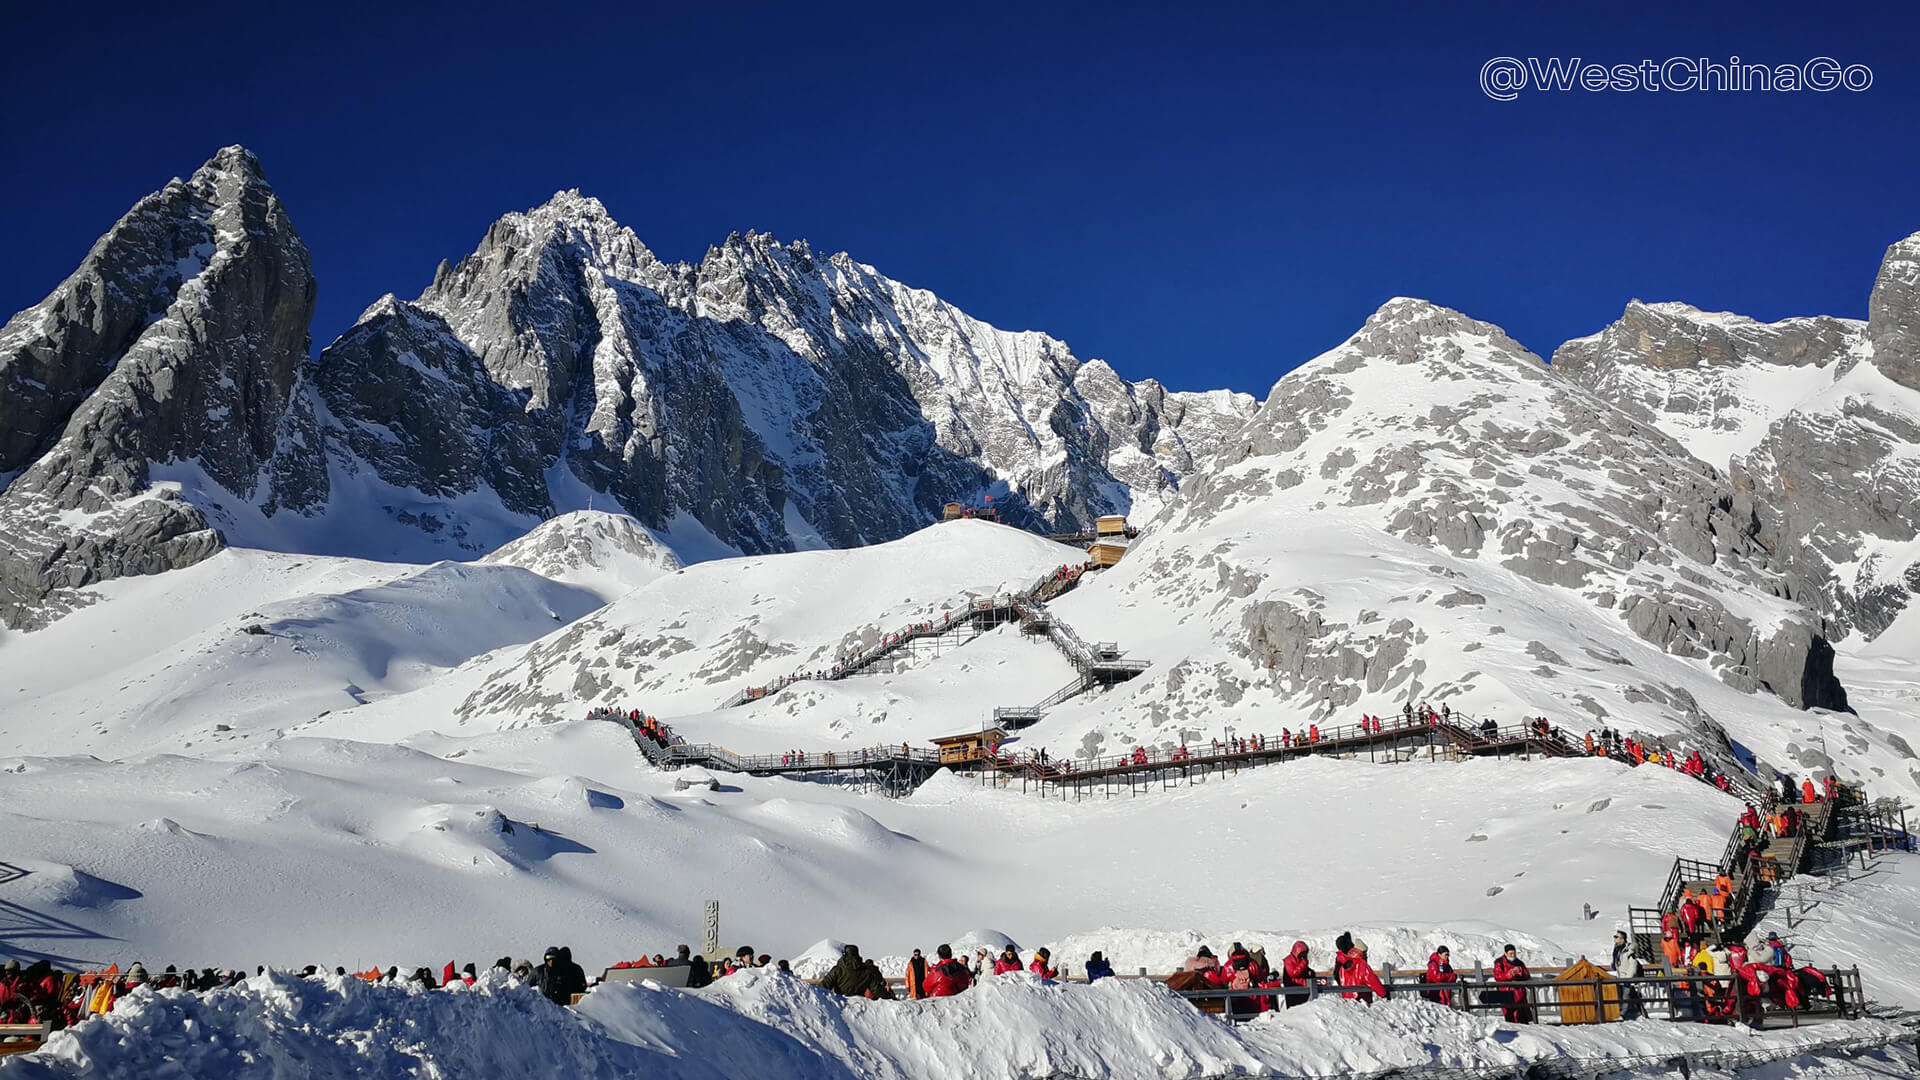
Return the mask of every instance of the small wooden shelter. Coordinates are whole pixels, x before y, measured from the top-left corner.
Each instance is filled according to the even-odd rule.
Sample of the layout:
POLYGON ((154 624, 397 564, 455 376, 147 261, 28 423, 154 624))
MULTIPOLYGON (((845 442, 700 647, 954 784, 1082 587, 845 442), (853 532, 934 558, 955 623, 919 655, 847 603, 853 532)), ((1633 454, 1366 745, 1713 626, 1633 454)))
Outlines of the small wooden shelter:
POLYGON ((937 749, 939 764, 948 766, 957 765, 980 764, 1006 737, 1006 732, 998 727, 933 738, 932 742, 937 749))
POLYGON ((1606 970, 1594 964, 1583 956, 1556 978, 1561 1024, 1586 1024, 1619 1021, 1621 1014, 1621 990, 1606 970))
POLYGON ((959 519, 965 516, 965 507, 960 502, 948 502, 943 507, 941 521, 949 521, 959 519))
POLYGON ((1127 523, 1124 515, 1105 515, 1096 519, 1096 537, 1115 537, 1124 538, 1127 534, 1127 523))
POLYGON ((1101 539, 1088 546, 1088 550, 1091 561, 1095 567, 1110 567, 1117 564, 1125 554, 1128 548, 1128 544, 1124 537, 1113 539, 1101 539))

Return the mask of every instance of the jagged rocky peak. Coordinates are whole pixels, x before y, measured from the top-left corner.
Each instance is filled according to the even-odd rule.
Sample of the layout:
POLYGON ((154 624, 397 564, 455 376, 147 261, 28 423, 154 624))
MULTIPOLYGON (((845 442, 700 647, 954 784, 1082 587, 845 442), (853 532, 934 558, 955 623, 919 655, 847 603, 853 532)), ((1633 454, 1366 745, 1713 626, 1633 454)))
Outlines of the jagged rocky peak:
POLYGON ((0 616, 17 625, 39 617, 27 612, 54 593, 129 573, 148 573, 202 559, 221 544, 213 521, 175 487, 152 489, 155 473, 195 492, 203 504, 251 504, 262 513, 314 510, 327 500, 328 480, 318 429, 303 386, 315 286, 307 251, 252 153, 228 146, 193 174, 142 200, 95 244, 79 268, 44 301, 0 329, 0 423, 6 433, 0 475, 13 474, 0 501, 0 616), (88 517, 61 516, 61 510, 81 510, 88 517))
POLYGON ((1114 510, 1150 516, 1254 403, 1238 395, 1174 395, 1090 373, 1063 343, 1039 333, 1000 331, 841 253, 821 259, 804 240, 785 244, 764 233, 734 234, 693 265, 661 263, 592 199, 564 192, 543 206, 496 221, 472 255, 436 273, 433 285, 411 304, 384 301, 322 355, 320 388, 353 455, 340 466, 445 499, 491 487, 512 512, 542 518, 592 492, 605 494, 647 526, 676 536, 695 530, 739 551, 766 552, 816 544, 851 546, 900 537, 931 520, 943 502, 993 495, 1011 521, 1073 528, 1114 510), (387 432, 403 413, 415 429, 397 445, 387 432), (414 468, 422 453, 449 458, 445 467, 414 468), (450 376, 425 387, 420 368, 450 376), (401 401, 399 390, 417 386, 416 402, 401 401))
POLYGON ((1865 323, 1824 316, 1794 318, 1768 323, 1725 312, 1705 312, 1684 303, 1645 303, 1633 301, 1619 319, 1596 334, 1566 342, 1553 354, 1553 367, 1624 410, 1674 436, 1700 458, 1725 472, 1733 458, 1752 449, 1766 434, 1768 427, 1797 403, 1826 388, 1862 356, 1865 323))
POLYGON ((1920 232, 1888 246, 1869 299, 1868 337, 1873 346, 1876 363, 1889 378, 1909 389, 1920 390, 1920 232))
MULTIPOLYGON (((1815 622, 1786 600, 1750 514, 1739 514, 1731 486, 1667 435, 1618 409, 1540 361, 1497 327, 1423 301, 1400 298, 1384 304, 1350 340, 1282 378, 1261 408, 1170 513, 1173 530, 1201 530, 1223 515, 1267 507, 1281 521, 1352 520, 1357 528, 1504 570, 1619 618, 1638 636, 1675 655, 1702 659, 1736 689, 1768 689, 1794 705, 1845 707, 1844 692, 1831 673, 1831 650, 1815 622)), ((1303 618, 1258 622, 1257 637, 1309 625, 1303 618)))

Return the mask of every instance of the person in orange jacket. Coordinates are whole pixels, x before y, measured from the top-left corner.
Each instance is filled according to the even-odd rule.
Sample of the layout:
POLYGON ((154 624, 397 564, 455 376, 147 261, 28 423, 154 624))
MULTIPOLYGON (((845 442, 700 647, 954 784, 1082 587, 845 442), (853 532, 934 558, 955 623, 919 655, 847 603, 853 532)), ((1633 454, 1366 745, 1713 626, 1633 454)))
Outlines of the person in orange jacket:
POLYGON ((1669 927, 1663 934, 1661 945, 1663 953, 1667 961, 1667 967, 1670 973, 1678 973, 1682 967, 1683 948, 1676 931, 1669 927))
POLYGON ((1817 791, 1813 782, 1810 778, 1802 782, 1803 803, 1809 804, 1816 803, 1818 799, 1817 791))
POLYGON ((904 976, 905 988, 910 999, 921 999, 927 996, 926 988, 928 965, 920 949, 915 948, 907 964, 904 976))

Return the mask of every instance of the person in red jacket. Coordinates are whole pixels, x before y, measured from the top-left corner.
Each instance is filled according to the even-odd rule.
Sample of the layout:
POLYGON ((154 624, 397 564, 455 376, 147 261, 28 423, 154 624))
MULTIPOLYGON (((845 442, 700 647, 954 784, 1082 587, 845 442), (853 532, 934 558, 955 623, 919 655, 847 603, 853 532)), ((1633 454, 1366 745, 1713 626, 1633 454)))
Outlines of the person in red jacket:
POLYGON ((1305 989, 1315 974, 1309 963, 1309 948, 1304 941, 1295 941, 1281 965, 1281 987, 1299 991, 1286 994, 1286 1005, 1290 1008, 1307 1000, 1305 989))
POLYGON ((1029 965, 1028 970, 1044 979, 1051 980, 1059 978, 1057 970, 1049 966, 1050 958, 1050 952, 1047 948, 1043 947, 1036 950, 1034 958, 1029 965))
MULTIPOLYGON (((1442 945, 1431 954, 1427 968, 1425 980, 1429 985, 1455 983, 1458 977, 1451 966, 1449 947, 1442 945)), ((1453 991, 1449 989, 1439 990, 1424 990, 1423 995, 1429 1000, 1444 1006, 1451 1006, 1453 1002, 1453 991)))
POLYGON ((953 996, 967 989, 972 981, 972 974, 966 965, 953 957, 951 946, 943 943, 936 951, 937 961, 927 970, 925 982, 925 993, 927 997, 938 997, 953 996))
MULTIPOLYGON (((1494 962, 1494 977, 1497 982, 1525 982, 1531 979, 1530 971, 1525 963, 1518 958, 1515 946, 1509 944, 1504 947, 1503 955, 1494 962)), ((1508 1003, 1502 1009, 1504 1018, 1513 1023, 1531 1023, 1532 1011, 1527 1002, 1525 991, 1515 987, 1509 992, 1508 1003)))
POLYGON ((1388 993, 1371 966, 1367 958, 1368 947, 1363 940, 1355 939, 1347 953, 1341 985, 1366 988, 1366 989, 1344 991, 1342 997, 1354 998, 1370 1004, 1377 993, 1383 1000, 1388 993))
POLYGON ((998 975, 1021 970, 1022 965, 1014 948, 1011 944, 1004 948, 1002 952, 996 959, 993 966, 993 974, 998 975))

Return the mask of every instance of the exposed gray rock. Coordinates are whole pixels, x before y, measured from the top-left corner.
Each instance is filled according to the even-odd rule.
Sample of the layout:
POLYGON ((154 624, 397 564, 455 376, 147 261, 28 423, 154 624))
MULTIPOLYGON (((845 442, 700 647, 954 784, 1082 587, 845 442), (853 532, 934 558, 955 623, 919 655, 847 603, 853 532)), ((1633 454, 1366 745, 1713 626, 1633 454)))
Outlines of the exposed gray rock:
MULTIPOLYGON (((1531 580, 1576 592, 1595 607, 1615 606, 1636 634, 1676 655, 1710 660, 1734 686, 1768 689, 1794 705, 1845 708, 1820 622, 1775 601, 1783 616, 1761 629, 1726 604, 1727 589, 1778 598, 1787 591, 1750 508, 1739 503, 1728 481, 1659 429, 1635 419, 1523 349, 1498 328, 1419 300, 1389 301, 1348 343, 1285 377, 1208 473, 1192 482, 1173 522, 1182 528, 1275 490, 1245 466, 1312 468, 1343 506, 1368 508, 1394 536, 1464 557, 1497 558, 1500 565, 1531 580), (1421 403, 1411 410, 1395 396, 1364 398, 1355 386, 1449 386, 1460 390, 1407 397, 1421 403), (1312 443, 1319 433, 1352 433, 1338 444, 1352 455, 1315 452, 1312 443), (1495 478, 1517 470, 1536 478, 1532 484, 1504 489, 1495 478)), ((1298 685, 1324 684, 1331 699, 1342 681, 1377 689, 1411 640, 1391 633, 1362 651, 1304 612, 1256 609, 1247 626, 1253 650, 1298 685)))
POLYGON ((527 213, 502 217, 471 256, 437 273, 431 286, 411 304, 385 298, 322 355, 320 387, 348 445, 383 480, 446 498, 492 487, 510 511, 540 515, 561 506, 547 486, 556 466, 656 529, 693 518, 723 542, 749 552, 787 550, 818 538, 843 547, 896 538, 933 520, 943 502, 995 495, 997 508, 1013 523, 1059 529, 1088 528, 1099 513, 1153 511, 1254 408, 1244 394, 1171 394, 1155 383, 1128 384, 1102 362, 1081 363, 1062 343, 1040 334, 1000 332, 842 255, 818 259, 804 242, 784 246, 761 234, 734 235, 695 265, 662 263, 593 200, 570 191, 527 213), (446 377, 412 403, 401 396, 433 376, 392 372, 409 361, 446 377), (403 414, 412 433, 396 446, 383 433, 403 414))
POLYGON ((1875 363, 1887 377, 1910 389, 1920 390, 1920 232, 1889 246, 1869 298, 1868 340, 1873 344, 1875 363))
POLYGON ((1912 600, 1916 563, 1894 556, 1920 535, 1920 341, 1913 329, 1920 321, 1920 233, 1890 247, 1873 290, 1866 336, 1872 344, 1867 356, 1825 393, 1782 416, 1755 450, 1734 464, 1733 478, 1739 497, 1732 511, 1752 518, 1758 540, 1776 552, 1791 594, 1829 618, 1838 636, 1856 629, 1870 639, 1880 633, 1912 600))
POLYGON ((29 462, 0 494, 0 621, 30 627, 79 600, 68 591, 94 582, 191 564, 218 549, 221 540, 212 520, 232 498, 266 513, 314 511, 329 494, 322 445, 304 383, 307 333, 316 291, 306 250, 251 154, 229 146, 194 174, 136 205, 53 295, 0 330, 0 411, 20 424, 4 452, 9 463, 29 462), (149 488, 157 470, 191 492, 149 488))

